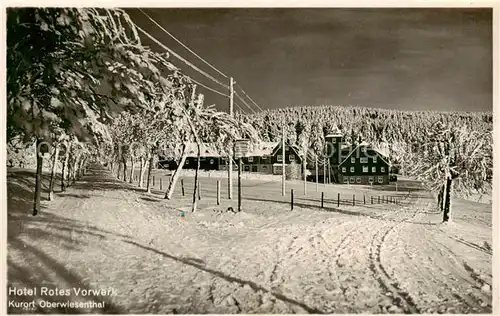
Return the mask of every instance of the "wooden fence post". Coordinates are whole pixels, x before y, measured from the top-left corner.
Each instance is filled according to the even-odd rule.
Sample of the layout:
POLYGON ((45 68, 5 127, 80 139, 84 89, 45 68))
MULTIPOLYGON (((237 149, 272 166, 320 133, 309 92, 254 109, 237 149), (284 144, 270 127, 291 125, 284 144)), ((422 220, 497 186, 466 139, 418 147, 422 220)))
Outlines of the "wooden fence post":
POLYGON ((184 182, 182 178, 181 181, 181 186, 182 192, 182 196, 185 196, 184 182))
POLYGON ((340 204, 340 193, 338 193, 337 205, 339 208, 340 204))
POLYGON ((324 192, 322 192, 321 197, 321 208, 325 207, 324 206, 324 192))
POLYGON ((353 194, 353 206, 355 206, 355 194, 353 194))
POLYGON ((366 197, 363 193, 363 203, 366 204, 366 197))
POLYGON ((153 183, 153 188, 155 185, 155 176, 153 175, 152 179, 153 183))
POLYGON ((293 210, 294 202, 294 192, 292 188, 291 190, 291 210, 293 210))
POLYGON ((371 196, 371 204, 373 204, 373 196, 371 196))
POLYGON ((380 196, 378 196, 378 204, 380 204, 380 196))
POLYGON ((162 178, 160 178, 160 190, 162 190, 162 178))
POLYGON ((220 205, 220 180, 217 180, 217 205, 220 205))

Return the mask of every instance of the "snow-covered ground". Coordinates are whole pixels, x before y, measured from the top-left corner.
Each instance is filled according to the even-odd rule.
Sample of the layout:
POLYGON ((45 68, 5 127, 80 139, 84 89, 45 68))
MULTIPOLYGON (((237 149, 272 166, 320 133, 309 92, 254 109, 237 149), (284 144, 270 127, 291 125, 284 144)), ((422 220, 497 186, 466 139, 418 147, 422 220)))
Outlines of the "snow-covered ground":
MULTIPOLYGON (((242 213, 219 212, 238 207, 236 185, 232 201, 227 199, 227 179, 201 178, 200 211, 189 213, 192 196, 192 178, 184 178, 186 196, 182 196, 180 182, 171 202, 162 198, 157 176, 153 194, 147 194, 136 186, 118 181, 107 170, 96 168, 65 192, 57 193, 55 202, 42 201, 44 208, 38 217, 31 216, 33 173, 23 170, 8 170, 8 282, 10 288, 46 288, 70 289, 70 296, 36 294, 37 312, 168 313, 419 313, 444 312, 455 313, 472 312, 491 313, 492 257, 491 205, 459 200, 453 200, 453 222, 440 224, 441 214, 435 214, 433 198, 416 183, 402 181, 397 193, 390 188, 329 185, 308 184, 306 197, 301 182, 287 182, 286 197, 281 197, 281 183, 273 181, 243 180, 242 213), (104 302, 104 306, 82 309, 40 307, 41 301, 104 302), (93 294, 89 296, 76 295, 72 288, 88 289, 114 289, 113 293, 93 294), (216 180, 221 181, 221 205, 216 205, 216 180), (378 196, 398 200, 398 204, 378 203, 378 196), (290 189, 294 189, 294 210, 290 210, 290 189), (321 191, 325 196, 324 209, 320 208, 321 191), (186 215, 184 220, 179 215, 183 209, 186 215), (342 201, 337 207, 338 192, 342 201)), ((31 302, 35 297, 10 295, 8 300, 31 302)), ((19 307, 8 309, 12 312, 33 312, 19 307)))

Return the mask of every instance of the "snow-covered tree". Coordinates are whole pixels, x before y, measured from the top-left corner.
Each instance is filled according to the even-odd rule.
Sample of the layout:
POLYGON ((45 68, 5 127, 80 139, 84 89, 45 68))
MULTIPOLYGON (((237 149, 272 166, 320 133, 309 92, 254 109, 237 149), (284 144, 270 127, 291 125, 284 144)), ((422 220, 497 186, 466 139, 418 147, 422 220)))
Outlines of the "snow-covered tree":
POLYGON ((428 141, 415 152, 413 152, 411 174, 423 182, 425 186, 433 192, 438 192, 438 204, 443 213, 443 221, 449 221, 450 206, 452 189, 458 194, 465 195, 478 192, 482 193, 491 187, 492 163, 492 136, 491 132, 480 133, 476 131, 472 131, 465 125, 460 127, 447 123, 436 122, 427 135, 428 141))
MULTIPOLYGON (((66 134, 76 136, 82 141, 88 137, 85 125, 89 117, 98 120, 108 120, 112 101, 122 108, 134 108, 140 105, 154 93, 154 83, 160 79, 161 70, 172 66, 160 55, 152 52, 141 46, 139 37, 132 22, 124 11, 115 9, 73 8, 9 8, 7 14, 7 134, 9 140, 19 135, 27 142, 35 140, 38 148, 50 137, 54 126, 60 127, 66 134), (101 91, 105 83, 109 89, 108 94, 101 91)), ((40 186, 43 158, 37 159, 37 172, 33 215, 38 214, 40 202, 40 186)))

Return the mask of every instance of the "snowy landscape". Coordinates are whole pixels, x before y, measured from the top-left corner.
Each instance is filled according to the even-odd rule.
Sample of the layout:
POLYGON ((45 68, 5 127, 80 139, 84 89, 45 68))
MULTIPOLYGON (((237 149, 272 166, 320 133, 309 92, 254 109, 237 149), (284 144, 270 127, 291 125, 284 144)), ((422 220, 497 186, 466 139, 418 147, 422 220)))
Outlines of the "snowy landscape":
MULTIPOLYGON (((34 181, 33 172, 13 170, 8 173, 8 199, 9 286, 24 287, 44 286, 54 288, 115 289, 116 295, 92 298, 106 303, 104 307, 85 311, 105 313, 348 313, 491 313, 492 255, 491 204, 454 200, 455 209, 452 222, 441 224, 441 215, 432 210, 433 198, 414 181, 409 181, 399 192, 374 190, 321 184, 319 190, 327 193, 324 208, 320 208, 320 195, 310 183, 308 195, 304 197, 301 183, 287 183, 296 193, 294 211, 290 210, 289 197, 281 197, 279 182, 244 180, 241 213, 225 212, 229 206, 236 207, 236 202, 225 199, 217 206, 213 178, 202 178, 200 208, 197 213, 188 213, 190 201, 177 189, 174 202, 166 203, 158 189, 148 194, 127 183, 118 180, 102 167, 92 166, 82 178, 50 204, 44 200, 41 214, 35 219, 28 214, 34 181), (353 193, 362 204, 362 196, 399 196, 399 205, 381 204, 351 206, 353 193), (337 208, 337 192, 345 194, 346 200, 337 208), (182 210, 186 211, 185 220, 179 216, 182 210)), ((86 299, 73 295, 69 297, 44 297, 53 301, 82 300, 86 299)), ((61 307, 44 312, 72 313, 76 311, 61 307)), ((186 189, 192 188, 192 178, 186 178, 186 189)), ((10 312, 23 312, 22 308, 11 308, 10 312)))
POLYGON ((6 122, 7 313, 16 314, 357 314, 486 314, 494 312, 493 233, 495 227, 493 203, 493 132, 491 54, 492 9, 220 9, 62 8, 7 8, 7 99, 6 122), (166 30, 171 28, 203 56, 222 65, 218 69, 166 30))

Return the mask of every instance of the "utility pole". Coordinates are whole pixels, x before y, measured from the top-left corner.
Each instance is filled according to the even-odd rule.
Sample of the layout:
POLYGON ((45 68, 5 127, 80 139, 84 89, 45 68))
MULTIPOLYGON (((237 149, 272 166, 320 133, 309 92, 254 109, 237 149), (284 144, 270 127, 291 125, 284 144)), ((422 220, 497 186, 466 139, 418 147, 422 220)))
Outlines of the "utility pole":
POLYGON ((315 153, 315 166, 316 182, 316 192, 319 192, 319 185, 318 176, 319 172, 318 167, 318 160, 317 153, 315 153))
POLYGON ((331 184, 331 166, 329 157, 327 155, 328 163, 328 183, 331 184))
MULTIPOLYGON (((233 166, 231 154, 230 154, 228 158, 229 158, 228 163, 228 199, 232 199, 232 172, 233 166)), ((234 81, 232 77, 230 79, 230 97, 229 110, 229 114, 232 118, 233 117, 233 113, 234 93, 234 81)))
POLYGON ((285 134, 286 136, 285 130, 286 126, 284 123, 282 134, 283 132, 282 139, 282 196, 285 196, 285 181, 286 177, 285 166, 285 134))
POLYGON ((304 189, 304 195, 307 195, 307 177, 306 173, 307 169, 307 148, 304 147, 303 164, 303 171, 304 189))
POLYGON ((240 157, 238 161, 238 212, 241 212, 241 200, 242 196, 241 195, 241 176, 242 162, 242 158, 240 157))
POLYGON ((326 187, 326 158, 324 158, 323 161, 323 179, 324 187, 326 187))

